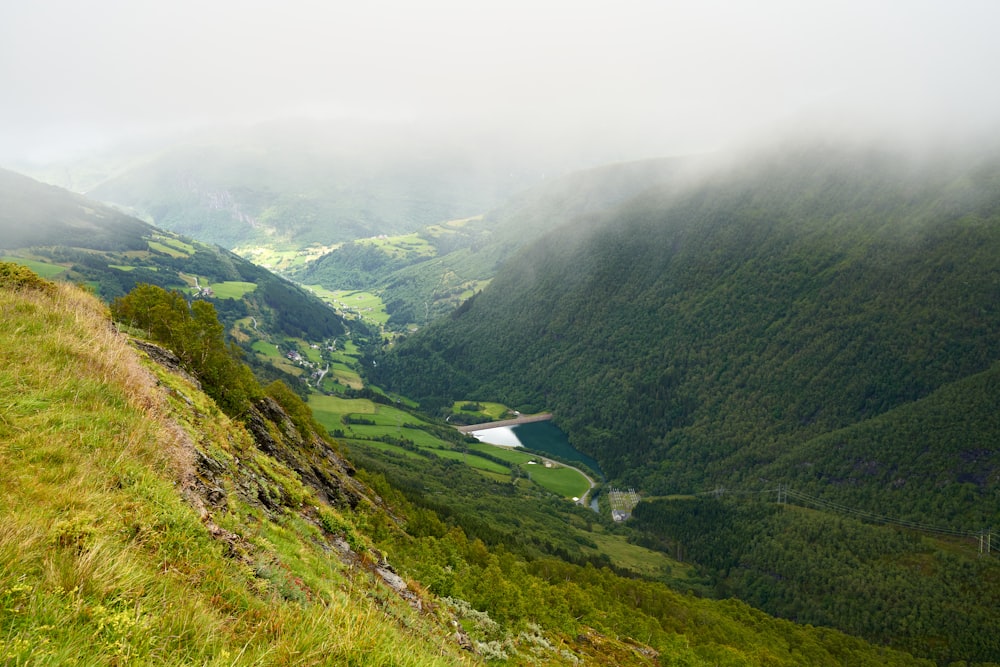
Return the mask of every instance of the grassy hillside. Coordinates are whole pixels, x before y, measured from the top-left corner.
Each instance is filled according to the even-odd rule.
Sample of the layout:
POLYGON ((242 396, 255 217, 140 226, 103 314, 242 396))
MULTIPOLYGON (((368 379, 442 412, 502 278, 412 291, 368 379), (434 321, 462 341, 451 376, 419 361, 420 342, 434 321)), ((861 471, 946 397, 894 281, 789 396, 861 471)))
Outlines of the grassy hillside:
POLYGON ((0 529, 0 658, 5 664, 432 665, 459 664, 784 664, 916 664, 909 655, 876 648, 847 636, 778 622, 739 604, 702 601, 658 585, 551 559, 527 561, 500 548, 491 549, 408 500, 378 475, 365 473, 378 492, 354 478, 354 468, 314 432, 308 412, 292 392, 270 388, 238 422, 225 417, 189 376, 176 373, 169 351, 143 342, 138 350, 111 325, 103 305, 75 287, 44 282, 14 264, 0 264, 0 459, 4 476, 0 507, 7 518, 0 529))
POLYGON ((0 424, 0 459, 3 463, 2 526, 0 536, 0 660, 6 664, 359 664, 443 665, 475 662, 447 640, 444 627, 415 613, 405 601, 340 555, 346 537, 358 561, 377 558, 354 532, 344 510, 323 501, 284 464, 260 452, 246 429, 226 419, 191 383, 146 362, 110 326, 104 310, 93 298, 69 286, 12 291, 7 281, 0 281, 0 394, 5 407, 0 424))

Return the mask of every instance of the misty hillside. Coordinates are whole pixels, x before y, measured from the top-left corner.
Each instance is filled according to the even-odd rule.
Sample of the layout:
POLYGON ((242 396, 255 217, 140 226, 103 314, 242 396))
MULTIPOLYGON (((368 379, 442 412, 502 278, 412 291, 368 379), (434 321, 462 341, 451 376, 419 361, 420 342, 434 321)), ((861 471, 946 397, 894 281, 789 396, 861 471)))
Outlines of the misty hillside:
POLYGON ((728 168, 689 187, 651 192, 595 219, 582 219, 555 231, 508 260, 489 287, 447 319, 409 338, 378 360, 376 381, 420 400, 428 408, 462 399, 497 400, 526 410, 551 409, 576 446, 597 459, 610 476, 654 494, 686 493, 720 486, 755 489, 769 483, 794 481, 839 502, 973 528, 998 522, 995 491, 1000 484, 995 421, 988 406, 995 403, 995 382, 962 382, 991 369, 1000 358, 1000 195, 1000 163, 993 159, 914 162, 888 153, 810 149, 728 168), (934 431, 911 440, 915 423, 935 423, 934 431))
POLYGON ((51 245, 57 238, 59 243, 67 246, 78 245, 101 250, 129 250, 144 249, 146 245, 142 238, 152 232, 152 226, 97 202, 5 169, 0 169, 0 241, 0 251, 39 245, 51 245))
POLYGON ((700 161, 694 158, 669 158, 608 165, 553 178, 512 196, 484 215, 421 228, 414 237, 401 237, 398 242, 369 239, 349 242, 311 261, 289 270, 289 275, 303 284, 317 284, 329 289, 362 289, 378 291, 389 315, 389 325, 400 329, 411 323, 422 325, 455 309, 471 293, 479 289, 494 276, 501 263, 515 251, 581 216, 598 214, 649 188, 667 181, 681 181, 696 170, 700 161))
POLYGON ((227 247, 289 243, 302 247, 313 243, 328 244, 376 235, 412 231, 435 222, 482 213, 497 204, 506 195, 532 181, 543 166, 526 169, 508 155, 498 155, 493 147, 463 144, 444 135, 411 128, 364 123, 324 124, 299 122, 267 124, 250 129, 200 137, 165 150, 107 168, 107 177, 87 189, 87 196, 129 208, 163 228, 227 247))

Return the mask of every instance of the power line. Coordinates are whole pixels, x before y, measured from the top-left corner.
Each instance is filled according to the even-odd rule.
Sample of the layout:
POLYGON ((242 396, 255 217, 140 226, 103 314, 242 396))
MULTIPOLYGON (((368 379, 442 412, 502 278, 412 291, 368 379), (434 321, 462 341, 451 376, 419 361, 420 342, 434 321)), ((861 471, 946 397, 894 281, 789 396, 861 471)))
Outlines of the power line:
POLYGON ((890 517, 855 508, 797 491, 784 484, 779 484, 777 488, 754 491, 735 491, 718 487, 712 491, 702 492, 695 495, 711 495, 718 498, 723 495, 746 496, 761 496, 775 498, 778 504, 787 504, 790 500, 802 506, 811 506, 818 509, 847 515, 871 522, 898 526, 925 532, 957 537, 978 539, 981 553, 991 554, 991 545, 992 529, 984 529, 977 531, 971 531, 932 525, 914 521, 890 517))

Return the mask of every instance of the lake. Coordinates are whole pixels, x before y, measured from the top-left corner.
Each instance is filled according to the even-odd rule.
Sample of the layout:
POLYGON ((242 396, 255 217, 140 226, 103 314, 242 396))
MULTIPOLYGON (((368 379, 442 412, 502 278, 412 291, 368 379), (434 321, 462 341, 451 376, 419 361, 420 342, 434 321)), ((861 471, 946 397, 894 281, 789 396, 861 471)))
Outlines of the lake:
POLYGON ((566 461, 581 463, 600 475, 604 475, 595 460, 572 447, 565 433, 550 421, 539 421, 508 427, 500 427, 476 431, 470 434, 479 440, 491 444, 516 447, 521 446, 540 452, 550 454, 566 461))

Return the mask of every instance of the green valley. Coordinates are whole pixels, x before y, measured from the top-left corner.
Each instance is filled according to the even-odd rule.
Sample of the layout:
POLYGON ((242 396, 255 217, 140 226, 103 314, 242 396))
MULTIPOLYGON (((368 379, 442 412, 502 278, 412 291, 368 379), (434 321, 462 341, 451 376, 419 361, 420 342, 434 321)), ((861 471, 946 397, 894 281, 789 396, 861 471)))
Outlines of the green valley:
MULTIPOLYGON (((222 412, 198 387, 232 386, 196 353, 223 354, 222 328, 203 307, 186 312, 169 292, 150 287, 128 295, 115 310, 122 317, 145 313, 142 324, 165 346, 128 338, 109 325, 106 308, 76 287, 46 283, 18 265, 0 263, 0 350, 6 351, 0 371, 0 400, 7 406, 0 427, 6 489, 0 501, 9 520, 0 531, 0 658, 12 664, 485 664, 716 664, 721 657, 738 664, 832 664, 887 665, 921 664, 908 656, 843 635, 772 619, 741 604, 700 600, 657 584, 581 563, 566 546, 584 543, 597 515, 525 487, 490 480, 458 462, 428 459, 422 471, 398 467, 399 457, 373 451, 358 458, 372 465, 356 471, 322 435, 304 402, 280 383, 248 390, 249 404, 222 412), (176 337, 177 326, 159 327, 159 314, 167 304, 194 336, 176 337), (428 501, 442 483, 459 502, 428 501), (553 544, 523 526, 547 522, 553 544), (569 556, 570 561, 544 555, 549 550, 569 556)), ((628 552, 672 581, 685 582, 691 573, 645 557, 633 546, 628 552)), ((354 403, 354 415, 375 414, 354 403)))

